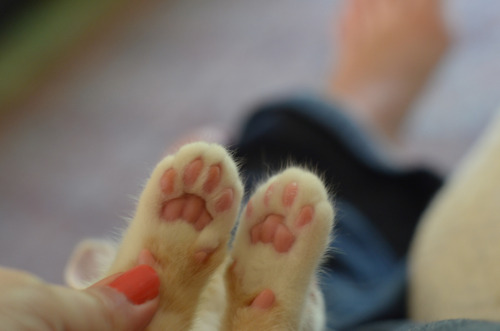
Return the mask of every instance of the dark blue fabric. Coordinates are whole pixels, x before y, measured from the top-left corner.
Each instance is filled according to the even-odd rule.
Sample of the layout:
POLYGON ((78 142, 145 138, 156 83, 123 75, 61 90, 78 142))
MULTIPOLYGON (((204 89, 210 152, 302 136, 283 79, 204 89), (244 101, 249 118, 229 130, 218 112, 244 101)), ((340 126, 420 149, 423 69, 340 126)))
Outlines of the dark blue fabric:
POLYGON ((398 169, 379 156, 369 138, 336 106, 311 96, 304 96, 265 104, 257 109, 246 121, 239 139, 233 147, 233 152, 241 164, 248 192, 260 180, 290 164, 296 164, 312 168, 323 177, 335 196, 337 214, 334 240, 331 248, 333 252, 326 262, 321 277, 321 285, 326 301, 328 329, 351 330, 362 326, 364 330, 449 330, 450 326, 462 325, 461 330, 472 330, 481 325, 471 321, 460 322, 450 321, 439 324, 419 324, 406 321, 406 256, 410 241, 420 215, 442 183, 439 177, 424 169, 398 169))
POLYGON ((342 330, 350 329, 363 323, 388 318, 400 318, 405 315, 404 307, 405 303, 405 264, 403 259, 398 259, 388 244, 366 217, 359 212, 355 207, 342 200, 337 200, 336 204, 337 212, 337 224, 335 228, 335 240, 332 244, 335 265, 320 275, 320 285, 324 294, 327 313, 327 324, 329 329, 342 330))
POLYGON ((432 331, 500 331, 500 323, 484 321, 463 319, 456 319, 454 320, 446 320, 429 323, 419 323, 408 321, 389 321, 377 323, 374 323, 354 329, 353 331, 432 331))

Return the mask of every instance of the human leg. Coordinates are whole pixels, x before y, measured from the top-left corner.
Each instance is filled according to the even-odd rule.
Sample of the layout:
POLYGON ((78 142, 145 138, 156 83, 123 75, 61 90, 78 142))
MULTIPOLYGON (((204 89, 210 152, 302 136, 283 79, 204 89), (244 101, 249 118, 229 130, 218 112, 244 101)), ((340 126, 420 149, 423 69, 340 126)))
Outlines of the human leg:
POLYGON ((441 1, 431 0, 402 1, 398 0, 347 0, 338 30, 337 45, 338 57, 333 66, 327 94, 350 108, 350 114, 363 125, 390 139, 395 139, 411 105, 422 89, 446 50, 450 39, 442 18, 441 1))

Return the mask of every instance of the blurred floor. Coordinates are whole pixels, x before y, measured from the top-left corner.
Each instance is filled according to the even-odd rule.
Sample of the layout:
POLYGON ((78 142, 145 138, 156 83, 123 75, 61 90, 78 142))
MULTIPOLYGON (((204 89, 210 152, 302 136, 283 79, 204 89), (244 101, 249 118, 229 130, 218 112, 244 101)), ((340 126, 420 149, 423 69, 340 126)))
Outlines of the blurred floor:
MULTIPOLYGON (((330 0, 290 1, 238 0, 171 0, 161 2, 147 14, 131 23, 79 60, 79 65, 52 81, 40 96, 4 125, 0 134, 0 264, 28 270, 50 281, 61 282, 63 266, 76 243, 84 237, 109 235, 125 225, 123 216, 130 216, 134 208, 134 199, 151 170, 170 143, 187 131, 204 124, 212 124, 232 132, 237 131, 239 121, 253 104, 266 98, 304 90, 321 91, 334 53, 330 40, 330 27, 340 1, 330 0)), ((450 170, 483 129, 500 100, 500 62, 497 55, 500 47, 500 2, 493 0, 454 0, 446 3, 450 24, 459 35, 455 49, 416 107, 403 148, 411 159, 424 161, 443 172, 450 170)))

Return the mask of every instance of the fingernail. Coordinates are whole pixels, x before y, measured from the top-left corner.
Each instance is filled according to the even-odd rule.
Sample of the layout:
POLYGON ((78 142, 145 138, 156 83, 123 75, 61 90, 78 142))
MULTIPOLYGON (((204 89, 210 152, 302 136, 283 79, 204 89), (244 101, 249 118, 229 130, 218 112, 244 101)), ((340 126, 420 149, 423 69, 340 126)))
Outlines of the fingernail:
POLYGON ((150 265, 140 265, 129 270, 109 284, 108 286, 124 294, 131 303, 138 305, 142 304, 157 297, 159 293, 159 287, 160 283, 159 278, 155 270, 150 265))

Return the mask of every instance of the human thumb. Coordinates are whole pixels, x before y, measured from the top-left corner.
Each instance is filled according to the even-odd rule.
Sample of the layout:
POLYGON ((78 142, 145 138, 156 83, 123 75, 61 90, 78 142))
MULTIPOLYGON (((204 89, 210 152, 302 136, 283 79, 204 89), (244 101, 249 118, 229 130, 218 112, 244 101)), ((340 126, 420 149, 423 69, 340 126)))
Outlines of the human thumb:
POLYGON ((139 265, 127 272, 109 277, 82 291, 78 291, 61 287, 57 287, 54 291, 64 312, 58 315, 62 317, 61 325, 63 330, 85 331, 90 330, 143 330, 149 323, 153 317, 158 306, 159 282, 158 276, 153 268, 147 265, 139 265))

